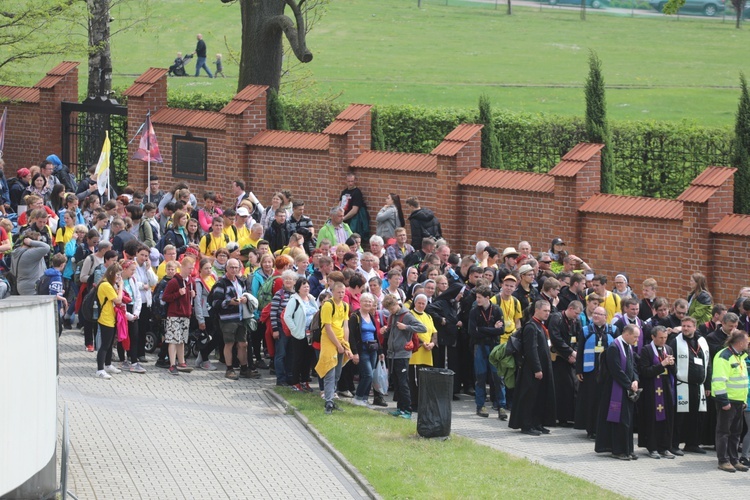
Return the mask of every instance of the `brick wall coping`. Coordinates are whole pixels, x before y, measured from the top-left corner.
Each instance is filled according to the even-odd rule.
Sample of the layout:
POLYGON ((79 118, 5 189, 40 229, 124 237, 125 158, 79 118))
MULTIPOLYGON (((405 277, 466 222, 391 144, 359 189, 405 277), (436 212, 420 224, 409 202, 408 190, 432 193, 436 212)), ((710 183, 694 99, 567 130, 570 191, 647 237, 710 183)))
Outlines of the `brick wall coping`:
POLYGON ((415 153, 402 153, 378 151, 366 151, 351 163, 351 167, 376 169, 379 170, 402 171, 432 173, 437 172, 437 159, 435 156, 415 153))
POLYGON ((732 214, 726 216, 711 229, 711 233, 746 237, 750 236, 750 215, 732 214))
POLYGON ((199 110, 191 110, 175 108, 162 108, 152 115, 152 123, 157 124, 170 125, 188 128, 196 128, 214 130, 225 130, 225 116, 219 112, 215 112, 199 110))
POLYGON ((651 218, 662 219, 683 220, 683 203, 675 200, 605 194, 598 194, 588 199, 579 209, 580 212, 651 218))
POLYGON ((329 148, 329 138, 327 134, 318 133, 298 132, 271 130, 266 130, 256 135, 249 141, 246 144, 250 146, 258 146, 289 149, 312 150, 327 151, 329 148))
POLYGON ((460 186, 475 187, 533 192, 554 193, 554 179, 551 175, 537 173, 497 170, 482 168, 475 169, 460 181, 460 186))

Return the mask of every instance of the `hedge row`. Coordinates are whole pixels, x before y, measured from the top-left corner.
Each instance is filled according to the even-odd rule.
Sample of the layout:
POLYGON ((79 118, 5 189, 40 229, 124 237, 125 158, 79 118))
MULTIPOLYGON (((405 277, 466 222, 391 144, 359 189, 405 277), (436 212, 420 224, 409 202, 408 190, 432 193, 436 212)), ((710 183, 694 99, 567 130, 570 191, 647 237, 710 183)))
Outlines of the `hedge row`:
MULTIPOLYGON (((611 122, 613 159, 616 176, 616 192, 622 194, 668 198, 677 197, 705 167, 711 165, 729 165, 732 131, 730 127, 704 127, 686 122, 611 122)), ((505 169, 546 173, 576 144, 586 140, 583 118, 495 111, 494 118, 505 169)), ((434 109, 405 105, 377 106, 377 119, 383 131, 385 150, 429 154, 458 124, 477 121, 477 109, 434 109)), ((347 105, 338 102, 298 100, 281 98, 290 130, 321 132, 347 105)), ((169 105, 173 107, 219 111, 230 98, 223 96, 169 92, 169 105)))

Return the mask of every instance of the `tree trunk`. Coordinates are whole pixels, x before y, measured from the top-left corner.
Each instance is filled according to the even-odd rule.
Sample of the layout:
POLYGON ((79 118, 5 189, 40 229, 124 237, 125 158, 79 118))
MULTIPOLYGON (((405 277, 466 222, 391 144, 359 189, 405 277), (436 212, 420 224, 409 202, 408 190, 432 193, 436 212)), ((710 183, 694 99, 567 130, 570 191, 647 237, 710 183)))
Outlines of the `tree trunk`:
POLYGON ((112 64, 110 46, 110 0, 86 0, 88 12, 88 34, 89 38, 88 49, 88 88, 87 93, 88 97, 97 96, 108 96, 112 87, 112 64))
POLYGON ((580 15, 580 19, 585 21, 586 19, 586 1, 588 0, 581 0, 581 6, 580 15))
POLYGON ((507 0, 507 15, 512 15, 512 7, 511 0, 507 0))
POLYGON ((250 84, 265 85, 277 90, 279 89, 282 66, 283 47, 282 42, 282 33, 285 34, 296 57, 303 63, 311 62, 313 56, 306 47, 304 19, 299 8, 305 0, 301 0, 299 5, 293 0, 240 0, 242 23, 242 51, 239 74, 238 91, 250 84), (287 5, 291 8, 295 21, 283 14, 287 5))

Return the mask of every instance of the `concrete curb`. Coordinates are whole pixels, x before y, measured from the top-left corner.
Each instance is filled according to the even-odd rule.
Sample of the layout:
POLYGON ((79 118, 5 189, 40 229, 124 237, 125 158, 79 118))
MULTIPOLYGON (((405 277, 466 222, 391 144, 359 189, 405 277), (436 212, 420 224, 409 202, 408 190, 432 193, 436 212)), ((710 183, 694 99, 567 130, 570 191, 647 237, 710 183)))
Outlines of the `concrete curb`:
POLYGON ((269 397, 286 410, 292 410, 292 414, 296 420, 306 428, 310 433, 333 457, 354 479, 367 494, 369 498, 376 500, 382 499, 374 488, 360 472, 339 452, 330 444, 327 440, 309 421, 301 412, 273 390, 268 388, 263 390, 269 397))

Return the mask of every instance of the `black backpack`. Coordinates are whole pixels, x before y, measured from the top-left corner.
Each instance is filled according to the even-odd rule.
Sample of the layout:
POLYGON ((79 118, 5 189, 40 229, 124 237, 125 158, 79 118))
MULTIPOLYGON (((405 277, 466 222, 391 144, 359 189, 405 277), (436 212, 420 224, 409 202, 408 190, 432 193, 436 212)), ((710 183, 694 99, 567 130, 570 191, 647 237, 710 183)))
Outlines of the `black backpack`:
POLYGON ((98 288, 99 284, 96 284, 87 291, 86 295, 82 301, 79 312, 79 316, 85 321, 91 323, 95 323, 99 318, 103 305, 106 304, 107 299, 105 299, 104 303, 100 303, 98 297, 98 288))
POLYGON ((153 293, 152 300, 151 312, 154 317, 159 320, 165 320, 167 313, 167 304, 162 299, 163 293, 169 281, 165 276, 157 285, 153 293))
POLYGON ((35 285, 35 294, 43 296, 49 295, 49 288, 53 277, 44 273, 36 282, 35 285))
POLYGON ((505 350, 506 355, 512 355, 514 358, 518 367, 524 360, 522 336, 523 326, 514 331, 508 339, 505 350))

